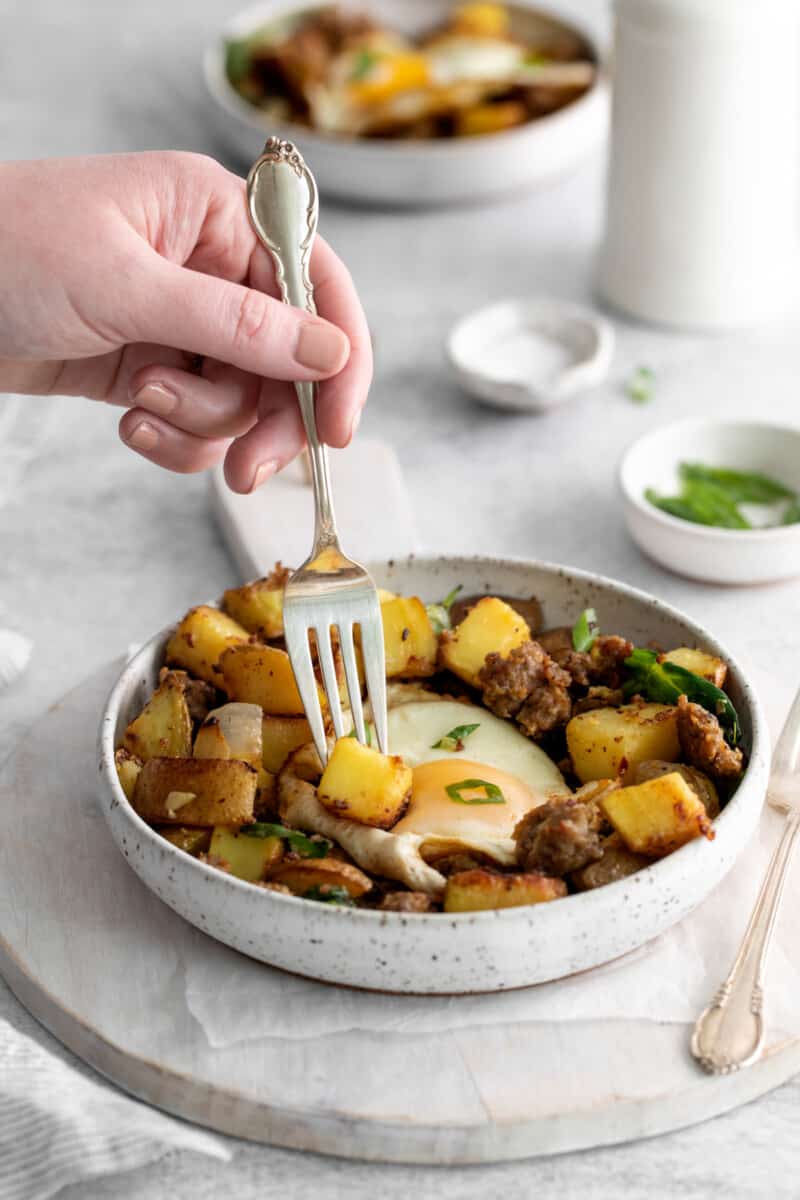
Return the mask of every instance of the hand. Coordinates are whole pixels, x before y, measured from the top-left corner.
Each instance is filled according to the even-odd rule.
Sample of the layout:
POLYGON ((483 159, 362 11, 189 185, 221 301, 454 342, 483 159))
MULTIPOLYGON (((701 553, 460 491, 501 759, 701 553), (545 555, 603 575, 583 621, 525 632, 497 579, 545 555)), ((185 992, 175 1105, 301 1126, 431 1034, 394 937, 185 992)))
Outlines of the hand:
POLYGON ((225 457, 225 477, 234 491, 249 492, 296 456, 306 441, 291 380, 323 380, 317 413, 321 439, 335 447, 345 446, 354 432, 371 378, 371 348, 365 318, 347 270, 322 238, 316 239, 310 264, 320 319, 279 302, 270 257, 258 241, 248 220, 243 181, 209 158, 185 153, 165 152, 0 165, 0 386, 0 390, 33 394, 80 395, 128 408, 118 427, 123 442, 152 461, 180 473, 202 470, 225 457))

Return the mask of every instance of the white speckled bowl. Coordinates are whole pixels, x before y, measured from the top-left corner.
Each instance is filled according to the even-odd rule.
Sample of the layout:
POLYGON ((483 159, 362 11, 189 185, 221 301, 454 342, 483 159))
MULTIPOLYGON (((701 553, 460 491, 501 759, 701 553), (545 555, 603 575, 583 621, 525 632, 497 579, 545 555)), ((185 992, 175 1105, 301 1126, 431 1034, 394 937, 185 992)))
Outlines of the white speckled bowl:
POLYGON ((586 605, 596 607, 602 629, 624 633, 641 644, 654 638, 666 644, 695 644, 725 658, 730 665, 730 691, 740 714, 749 764, 738 789, 717 821, 715 841, 697 840, 626 880, 546 904, 473 914, 423 916, 343 909, 257 889, 187 856, 150 829, 133 811, 118 782, 112 755, 125 727, 153 689, 170 629, 156 636, 126 665, 108 700, 99 730, 100 802, 114 838, 130 866, 157 895, 199 929, 254 958, 303 975, 351 986, 410 993, 463 993, 501 990, 552 980, 616 958, 663 932, 700 903, 726 874, 756 827, 768 779, 768 736, 759 703, 731 654, 691 619, 646 594, 590 573, 535 562, 477 558, 408 559, 373 568, 380 585, 435 601, 460 582, 467 594, 490 591, 541 598, 548 625, 571 623, 586 605))
MULTIPOLYGON (((211 102, 209 111, 221 137, 243 162, 250 163, 258 156, 268 135, 275 134, 297 143, 314 172, 322 193, 372 204, 413 207, 478 201, 547 183, 572 169, 603 140, 607 128, 609 91, 604 71, 584 96, 553 113, 509 131, 476 137, 452 139, 363 139, 322 134, 296 123, 276 121, 245 101, 230 83, 225 72, 223 37, 245 37, 264 24, 286 15, 319 6, 319 0, 264 0, 236 16, 207 49, 203 61, 205 83, 211 102)), ((345 6, 371 15, 387 27, 411 34, 437 25, 451 6, 451 0, 347 0, 345 6)), ((551 11, 547 0, 540 6, 530 0, 518 0, 513 9, 513 22, 521 37, 529 36, 544 22, 577 30, 592 45, 598 60, 602 55, 583 23, 551 11)))

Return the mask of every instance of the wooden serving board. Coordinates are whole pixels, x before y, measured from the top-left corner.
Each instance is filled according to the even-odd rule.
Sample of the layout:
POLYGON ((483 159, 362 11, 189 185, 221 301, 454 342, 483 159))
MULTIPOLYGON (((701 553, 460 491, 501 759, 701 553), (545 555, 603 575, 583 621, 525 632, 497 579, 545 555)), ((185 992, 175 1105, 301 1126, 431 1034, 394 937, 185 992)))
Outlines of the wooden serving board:
MULTIPOLYGON (((696 1123, 754 1099, 800 1071, 800 1036, 782 1039, 752 1069, 722 1079, 704 1076, 688 1055, 688 1026, 628 1019, 519 1024, 455 1030, 445 1035, 375 1034, 355 1030, 309 1040, 262 1039, 214 1050, 186 1006, 183 969, 190 955, 202 954, 207 940, 149 892, 118 855, 95 801, 95 730, 103 702, 121 665, 109 665, 50 709, 22 741, 0 778, 0 970, 23 1004, 70 1049, 125 1090, 168 1111, 226 1133, 268 1143, 361 1159, 446 1164, 500 1161, 621 1142, 696 1123)), ((781 926, 784 951, 796 951, 795 922, 781 926)))

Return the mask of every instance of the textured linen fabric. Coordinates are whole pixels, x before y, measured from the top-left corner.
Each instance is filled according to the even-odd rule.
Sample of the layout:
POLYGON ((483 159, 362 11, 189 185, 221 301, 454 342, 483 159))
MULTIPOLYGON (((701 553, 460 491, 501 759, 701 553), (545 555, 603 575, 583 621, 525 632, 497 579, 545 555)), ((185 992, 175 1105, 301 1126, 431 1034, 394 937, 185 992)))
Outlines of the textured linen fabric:
MULTIPOLYGON (((0 1200, 44 1200, 67 1186, 112 1173, 117 1174, 150 1164, 174 1150, 192 1151, 228 1162, 232 1156, 222 1140, 136 1101, 109 1086, 63 1051, 55 1052, 0 1016, 0 1200)), ((1 984, 0 1012, 14 1003, 1 984)))

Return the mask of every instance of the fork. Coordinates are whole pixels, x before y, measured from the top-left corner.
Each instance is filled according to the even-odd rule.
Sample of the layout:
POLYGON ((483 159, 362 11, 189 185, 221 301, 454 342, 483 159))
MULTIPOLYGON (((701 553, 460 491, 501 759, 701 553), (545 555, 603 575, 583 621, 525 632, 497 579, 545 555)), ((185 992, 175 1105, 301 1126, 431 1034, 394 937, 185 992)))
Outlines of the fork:
MULTIPOLYGON (((287 582, 282 613, 287 649, 315 745, 323 765, 327 760, 326 730, 308 636, 313 633, 329 712, 337 739, 346 735, 330 629, 336 628, 356 737, 362 744, 368 744, 354 638, 355 626, 359 627, 364 674, 379 748, 388 754, 385 662, 381 615, 376 586, 365 568, 347 557, 340 548, 332 501, 327 451, 318 438, 316 419, 317 384, 298 381, 295 386, 307 437, 315 507, 315 528, 312 554, 287 582)), ((309 262, 318 219, 318 195, 315 180, 297 148, 290 142, 271 136, 247 178, 248 207, 253 228, 273 259, 278 287, 283 301, 317 314, 309 271, 309 262)))
POLYGON ((763 1010, 764 978, 768 954, 784 884, 800 825, 800 695, 798 691, 776 746, 769 781, 768 802, 787 816, 783 832, 771 859, 740 947, 728 976, 695 1025, 690 1050, 704 1069, 713 1074, 727 1074, 756 1062, 762 1052, 765 1033, 763 1010))

